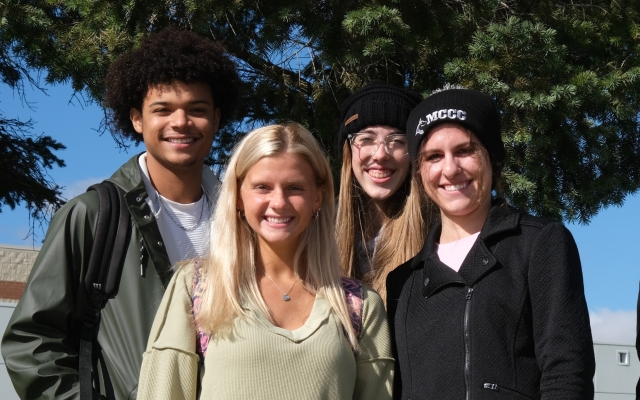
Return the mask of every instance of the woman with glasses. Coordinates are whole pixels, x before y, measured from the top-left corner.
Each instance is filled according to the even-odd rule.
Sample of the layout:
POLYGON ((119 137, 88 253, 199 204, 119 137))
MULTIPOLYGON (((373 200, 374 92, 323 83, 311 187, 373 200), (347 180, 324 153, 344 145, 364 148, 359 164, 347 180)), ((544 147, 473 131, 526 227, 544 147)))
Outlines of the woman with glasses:
POLYGON ((594 354, 578 250, 570 232, 560 223, 522 213, 491 194, 498 189, 506 153, 501 136, 500 115, 491 96, 475 90, 452 89, 438 92, 425 99, 412 111, 407 123, 410 156, 416 164, 415 180, 421 183, 422 189, 439 208, 440 219, 431 226, 423 248, 416 256, 390 273, 387 280, 387 309, 397 354, 394 399, 593 399, 594 354))
POLYGON ((340 143, 344 145, 336 228, 341 262, 346 275, 360 279, 369 284, 385 298, 385 281, 387 273, 415 255, 422 246, 426 230, 420 193, 413 185, 405 131, 406 121, 410 112, 422 98, 419 94, 379 81, 373 81, 357 91, 341 105, 340 143))

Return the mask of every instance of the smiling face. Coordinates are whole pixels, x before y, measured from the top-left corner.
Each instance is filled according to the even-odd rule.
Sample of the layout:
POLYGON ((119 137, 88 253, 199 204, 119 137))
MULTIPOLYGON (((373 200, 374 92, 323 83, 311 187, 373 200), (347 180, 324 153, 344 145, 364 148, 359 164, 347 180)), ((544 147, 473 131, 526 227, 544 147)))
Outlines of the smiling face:
POLYGON ((143 102, 142 110, 131 109, 131 120, 136 131, 142 135, 147 151, 147 165, 153 177, 153 171, 170 171, 177 174, 183 173, 196 173, 200 174, 205 157, 209 154, 220 118, 220 110, 215 107, 211 92, 210 87, 203 83, 194 83, 188 84, 180 81, 176 81, 171 84, 150 88, 143 102))
POLYGON ((431 130, 421 147, 420 166, 421 179, 427 195, 439 206, 443 220, 462 221, 466 218, 478 217, 483 221, 488 213, 491 203, 491 192, 492 172, 487 151, 478 141, 458 125, 452 124, 442 124, 431 130))
MULTIPOLYGON (((380 145, 374 154, 366 154, 358 149, 355 145, 351 145, 351 156, 353 174, 363 190, 378 206, 384 207, 388 199, 402 186, 406 179, 409 170, 410 160, 407 154, 392 156, 385 149, 385 145, 380 145)), ((388 135, 395 134, 405 134, 398 129, 387 126, 370 126, 361 131, 376 135, 379 140, 384 140, 388 135)))
POLYGON ((273 250, 296 251, 301 236, 311 221, 313 212, 322 205, 322 187, 316 184, 316 177, 309 163, 299 155, 295 154, 282 153, 275 156, 262 158, 250 168, 242 182, 239 190, 238 205, 239 209, 244 210, 247 223, 257 235, 260 249, 266 246, 273 250))

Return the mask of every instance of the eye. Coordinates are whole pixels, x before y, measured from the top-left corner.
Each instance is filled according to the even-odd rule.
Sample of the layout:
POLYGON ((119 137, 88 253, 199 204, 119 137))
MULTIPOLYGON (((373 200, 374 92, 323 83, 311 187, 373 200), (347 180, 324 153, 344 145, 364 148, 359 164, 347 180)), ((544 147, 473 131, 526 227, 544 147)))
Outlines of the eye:
POLYGON ((356 142, 359 144, 369 144, 375 142, 375 137, 374 137, 370 135, 358 135, 356 138, 356 142))
POLYGON ((405 146, 407 143, 406 137, 404 135, 400 136, 388 136, 386 139, 387 143, 394 146, 405 146))
POLYGON ((304 191, 304 188, 302 186, 298 185, 293 185, 289 187, 289 190, 294 191, 304 191))
POLYGON ((267 185, 261 184, 259 184, 254 186, 254 190, 255 190, 259 192, 265 192, 269 190, 269 187, 267 185))
POLYGON ((425 160, 429 162, 435 162, 439 161, 442 157, 442 155, 438 153, 429 153, 425 158, 425 160))

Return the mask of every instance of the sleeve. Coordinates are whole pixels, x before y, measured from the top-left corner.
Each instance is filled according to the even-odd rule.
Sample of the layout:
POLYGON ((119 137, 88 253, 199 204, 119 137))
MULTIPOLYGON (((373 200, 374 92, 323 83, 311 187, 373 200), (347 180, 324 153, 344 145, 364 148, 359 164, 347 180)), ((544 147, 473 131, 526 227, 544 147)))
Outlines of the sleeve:
POLYGON ((143 357, 137 399, 142 400, 182 399, 189 400, 196 399, 198 380, 198 365, 199 357, 196 353, 196 329, 193 322, 192 300, 190 290, 193 273, 188 271, 189 265, 185 265, 172 279, 165 293, 154 320, 146 351, 143 357))
POLYGON ((359 351, 356 355, 356 382, 353 399, 386 400, 392 398, 394 362, 392 354, 390 336, 386 313, 381 297, 371 288, 364 286, 363 291, 364 304, 362 314, 363 322, 359 351))
POLYGON ((91 195, 97 204, 97 194, 86 193, 71 201, 57 212, 51 222, 42 248, 34 264, 21 299, 11 317, 3 337, 1 347, 7 370, 19 398, 68 399, 79 399, 78 353, 81 322, 82 301, 87 301, 83 291, 79 289, 85 258, 89 254, 92 244, 92 227, 95 222, 95 214, 87 204, 92 204, 91 195))
POLYGON ((584 291, 581 265, 577 247, 571 234, 561 223, 552 223, 545 226, 540 233, 532 249, 529 270, 529 282, 536 358, 541 371, 540 391, 543 399, 592 399, 594 395, 593 377, 595 370, 595 359, 588 311, 584 291))

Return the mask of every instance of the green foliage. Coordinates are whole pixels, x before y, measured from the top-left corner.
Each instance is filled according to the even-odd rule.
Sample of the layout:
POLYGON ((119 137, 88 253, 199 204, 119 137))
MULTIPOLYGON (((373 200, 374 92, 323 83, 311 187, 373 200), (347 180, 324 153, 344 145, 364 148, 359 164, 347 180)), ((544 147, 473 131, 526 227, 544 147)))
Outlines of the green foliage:
POLYGON ((7 119, 0 113, 0 168, 3 172, 3 177, 0 181, 0 212, 3 205, 7 205, 13 210, 21 201, 26 204, 34 221, 41 221, 48 217, 50 212, 60 207, 64 202, 61 197, 61 188, 50 180, 46 174, 46 170, 52 168, 54 164, 60 167, 64 167, 64 162, 53 154, 54 151, 66 148, 47 135, 34 136, 29 133, 32 128, 32 121, 25 122, 13 119, 7 119))
POLYGON ((568 2, 500 0, 466 0, 437 2, 430 0, 323 0, 317 1, 287 0, 180 0, 159 2, 147 0, 4 0, 0 5, 0 51, 17 56, 27 67, 45 70, 47 83, 71 82, 74 88, 100 103, 103 91, 102 79, 110 63, 126 50, 137 45, 143 35, 173 24, 222 41, 238 62, 246 90, 239 115, 246 117, 220 134, 211 159, 220 166, 237 137, 256 125, 293 119, 309 127, 321 140, 338 165, 337 134, 340 103, 353 91, 374 77, 405 86, 426 95, 450 82, 492 93, 501 109, 508 158, 504 172, 504 193, 513 204, 541 215, 586 222, 604 206, 622 203, 627 195, 640 188, 640 127, 637 120, 640 109, 640 76, 639 43, 640 3, 627 0, 612 2, 597 0, 582 4, 568 2))

